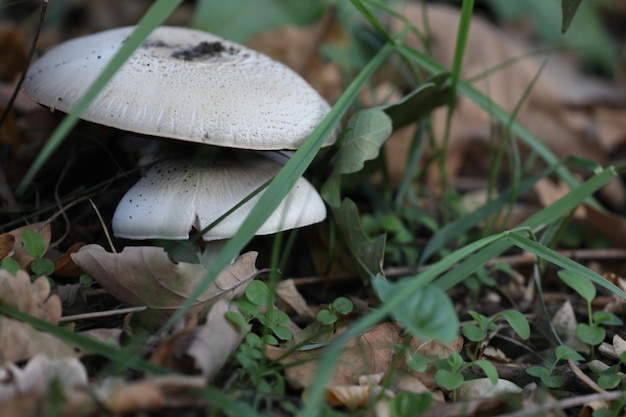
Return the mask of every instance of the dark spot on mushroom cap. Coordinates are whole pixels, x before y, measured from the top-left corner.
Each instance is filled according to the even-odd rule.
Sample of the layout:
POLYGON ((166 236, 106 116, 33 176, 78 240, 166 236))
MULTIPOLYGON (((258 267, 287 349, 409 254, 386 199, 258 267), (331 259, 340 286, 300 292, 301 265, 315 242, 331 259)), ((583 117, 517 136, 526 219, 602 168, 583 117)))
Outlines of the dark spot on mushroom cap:
POLYGON ((170 55, 174 58, 189 61, 198 60, 218 56, 222 54, 226 54, 233 55, 239 52, 239 50, 232 46, 227 48, 223 43, 218 41, 212 42, 203 41, 194 46, 175 51, 170 55))

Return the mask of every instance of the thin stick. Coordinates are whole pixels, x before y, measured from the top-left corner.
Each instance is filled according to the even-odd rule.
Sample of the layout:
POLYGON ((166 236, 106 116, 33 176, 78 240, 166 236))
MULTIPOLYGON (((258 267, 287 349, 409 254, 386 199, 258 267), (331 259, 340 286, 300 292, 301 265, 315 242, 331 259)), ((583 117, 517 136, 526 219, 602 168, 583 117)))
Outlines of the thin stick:
POLYGON ((141 306, 137 307, 132 307, 121 309, 111 310, 96 312, 73 315, 61 317, 60 322, 68 322, 87 319, 106 317, 111 316, 123 314, 143 311, 148 308, 145 306, 141 306))

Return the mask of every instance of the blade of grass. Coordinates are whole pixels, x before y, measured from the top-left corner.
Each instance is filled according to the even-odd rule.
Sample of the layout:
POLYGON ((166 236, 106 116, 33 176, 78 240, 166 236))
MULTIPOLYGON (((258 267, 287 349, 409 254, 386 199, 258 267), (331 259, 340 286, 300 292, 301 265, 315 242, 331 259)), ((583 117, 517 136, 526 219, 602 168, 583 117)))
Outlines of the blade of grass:
POLYGON ((574 272, 578 275, 585 277, 615 294, 626 299, 626 293, 602 276, 549 248, 516 232, 509 232, 506 238, 516 246, 565 269, 574 272))
MULTIPOLYGON (((513 245, 509 238, 513 232, 503 232, 479 240, 452 253, 409 281, 405 288, 377 309, 358 320, 344 333, 328 345, 318 364, 317 372, 313 381, 312 386, 308 392, 308 400, 298 416, 303 417, 313 417, 319 412, 317 405, 322 401, 325 390, 326 383, 332 375, 334 363, 339 356, 346 341, 358 335, 387 317, 399 303, 404 303, 418 289, 432 282, 444 289, 448 289, 460 282, 479 267, 513 245), (453 267, 455 268, 441 277, 439 275, 453 267), (463 260, 460 266, 454 266, 463 260)), ((536 228, 556 220, 576 207, 595 191, 618 174, 612 166, 595 175, 570 193, 528 219, 525 223, 525 228, 536 228)), ((557 259, 560 264, 575 268, 577 272, 583 267, 577 264, 572 265, 562 259, 557 259)), ((541 253, 551 254, 547 251, 541 253)))
MULTIPOLYGON (((458 91, 463 94, 493 116, 497 120, 504 125, 510 122, 510 128, 512 133, 518 136, 529 146, 550 166, 558 166, 556 172, 562 180, 572 188, 578 187, 579 183, 575 176, 570 172, 568 168, 559 163, 558 159, 546 146, 543 142, 535 137, 526 129, 516 121, 511 121, 510 114, 467 82, 463 80, 459 80, 458 91)), ((404 44, 399 44, 397 47, 398 51, 408 59, 416 62, 427 71, 432 74, 436 74, 448 71, 446 68, 429 57, 404 44)), ((590 198, 587 203, 596 208, 602 209, 594 199, 590 198)))
POLYGON ((48 159, 58 147, 78 121, 79 117, 94 100, 107 83, 121 67, 132 53, 136 50, 154 29, 161 24, 183 0, 157 0, 144 15, 133 32, 108 64, 79 101, 71 113, 67 115, 54 131, 42 149, 17 188, 16 193, 22 194, 48 159))
MULTIPOLYGON (((447 224, 437 231, 429 241, 422 253, 420 260, 421 265, 430 258, 433 254, 444 246, 448 242, 455 238, 464 234, 470 229, 474 227, 480 222, 495 214, 500 213, 503 208, 510 200, 513 194, 513 190, 507 190, 498 197, 492 200, 478 209, 459 218, 447 224)), ((552 173, 554 169, 552 168, 522 182, 516 192, 521 193, 525 192, 533 187, 536 182, 552 173)))
MULTIPOLYGON (((534 230, 540 227, 557 221, 584 202, 596 191, 617 175, 617 171, 612 167, 608 167, 595 175, 585 182, 572 190, 572 191, 549 206, 536 213, 521 224, 520 227, 528 227, 534 230)), ((500 241, 476 254, 453 270, 450 271, 438 279, 436 284, 445 290, 449 289, 456 285, 476 270, 487 261, 499 255, 504 251, 512 246, 511 241, 500 241)))

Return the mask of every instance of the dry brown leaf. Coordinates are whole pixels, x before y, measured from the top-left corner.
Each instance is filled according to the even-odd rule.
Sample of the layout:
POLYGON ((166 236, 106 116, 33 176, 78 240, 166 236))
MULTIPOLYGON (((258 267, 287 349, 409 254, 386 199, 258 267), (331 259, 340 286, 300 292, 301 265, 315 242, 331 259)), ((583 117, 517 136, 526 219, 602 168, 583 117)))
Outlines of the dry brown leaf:
MULTIPOLYGON (((615 88, 595 83, 577 74, 567 76, 563 67, 541 73, 531 91, 526 95, 536 75, 540 73, 543 57, 534 57, 527 54, 530 47, 514 40, 501 30, 480 17, 473 16, 460 73, 464 79, 471 79, 490 69, 497 68, 486 76, 472 81, 473 86, 489 97, 509 113, 516 111, 516 120, 547 145, 559 158, 573 154, 587 157, 602 164, 606 159, 606 150, 601 147, 603 141, 589 135, 626 131, 626 117, 595 116, 593 109, 599 105, 599 97, 615 96, 615 88), (595 129, 599 121, 606 123, 601 129, 595 129), (498 67, 505 62, 511 65, 498 67), (592 84, 592 89, 582 88, 592 84), (517 109, 519 102, 524 103, 517 109)), ((449 144, 445 167, 449 179, 453 181, 463 166, 470 165, 481 173, 488 165, 486 148, 502 135, 492 128, 494 118, 466 97, 459 97, 450 128, 449 144)), ((429 49, 434 59, 448 68, 452 68, 460 17, 459 9, 447 5, 407 3, 398 11, 424 33, 429 33, 429 49), (428 14, 428 30, 425 29, 425 10, 428 14)), ((395 166, 397 172, 403 173, 407 153, 411 140, 409 135, 396 139, 390 139, 387 146, 395 148, 394 153, 388 152, 395 159, 387 166, 395 166), (402 140, 400 144, 392 144, 396 140, 402 140)), ((434 112, 433 125, 436 137, 442 139, 446 128, 447 109, 440 109, 434 112)), ((403 39, 407 44, 419 50, 424 50, 423 42, 412 32, 403 39)), ((626 199, 622 185, 610 193, 616 204, 624 203, 626 199)), ((392 18, 391 31, 397 34, 406 27, 400 18, 392 18)), ((431 183, 436 187, 439 183, 438 164, 432 164, 433 168, 429 174, 431 183)), ((606 140, 614 148, 618 139, 611 137, 606 140)), ((621 135, 621 140, 626 139, 626 135, 621 135)), ((550 62, 557 59, 553 55, 550 62)))
POLYGON ((284 302, 300 316, 302 317, 313 318, 314 314, 313 310, 309 307, 307 303, 298 290, 292 278, 286 280, 280 281, 276 288, 276 292, 277 302, 284 302))
POLYGON ((200 370, 203 376, 210 380, 223 367, 227 360, 237 349, 241 343, 248 329, 238 329, 224 316, 229 311, 238 313, 239 311, 235 305, 225 300, 221 299, 216 302, 212 307, 209 313, 205 324, 196 328, 186 353, 195 360, 195 367, 200 370))
POLYGON ((14 80, 16 76, 22 72, 26 67, 27 62, 26 47, 22 34, 16 27, 8 26, 0 26, 0 81, 7 82, 14 80))
POLYGON ((0 368, 0 401, 5 400, 19 393, 29 392, 35 395, 43 393, 48 387, 52 381, 56 380, 62 383, 63 388, 72 389, 86 386, 88 382, 87 372, 81 362, 77 358, 70 357, 51 359, 44 355, 37 355, 30 359, 24 368, 20 368, 12 363, 8 363, 0 368))
POLYGON ((372 387, 368 386, 350 385, 352 386, 337 386, 329 387, 326 391, 325 400, 328 405, 336 407, 345 407, 349 409, 354 409, 365 406, 368 401, 370 393, 372 387))
POLYGON ((477 378, 479 379, 470 380, 463 382, 456 392, 459 398, 467 400, 471 399, 486 398, 491 398, 505 394, 520 394, 523 389, 512 382, 501 378, 499 378, 496 384, 492 383, 489 378, 477 378))
POLYGON ((75 264, 71 257, 71 254, 75 253, 87 244, 80 242, 72 245, 65 253, 54 260, 54 272, 55 276, 59 277, 68 278, 75 278, 80 276, 81 272, 80 268, 75 264))
MULTIPOLYGON (((127 305, 136 306, 146 306, 152 310, 159 310, 166 315, 179 308, 203 279, 206 274, 206 269, 203 265, 172 261, 164 250, 158 247, 126 247, 120 254, 108 253, 100 245, 87 245, 71 256, 75 263, 95 279, 109 293, 127 305)), ((207 310, 217 298, 233 299, 241 295, 245 289, 246 284, 258 274, 255 264, 257 252, 248 252, 238 257, 231 265, 227 266, 201 295, 195 301, 189 313, 199 313, 207 310)))
MULTIPOLYGON (((561 198, 568 194, 571 190, 568 185, 561 181, 556 184, 547 178, 543 178, 537 181, 533 187, 538 196, 543 207, 548 207, 561 198)), ((586 212, 584 206, 578 206, 574 214, 574 218, 582 219, 586 217, 586 212)))
POLYGON ((9 233, 0 234, 0 259, 3 259, 13 254, 15 246, 15 236, 9 233))
POLYGON ((0 270, 0 301, 7 305, 17 309, 22 312, 49 322, 57 324, 62 314, 61 302, 58 296, 54 295, 50 295, 50 285, 47 277, 39 277, 32 283, 29 274, 21 270, 14 276, 5 270, 0 270))
POLYGON ((28 325, 22 322, 2 316, 0 316, 0 364, 20 362, 25 361, 39 354, 43 354, 51 358, 71 357, 76 355, 75 349, 64 342, 47 333, 41 332, 34 329, 28 325))
POLYGON ((142 411, 159 409, 174 402, 179 406, 185 402, 192 404, 197 403, 197 397, 188 396, 184 395, 205 388, 206 382, 203 377, 196 377, 172 375, 173 376, 160 376, 129 384, 120 380, 105 380, 96 388, 94 393, 103 404, 115 415, 135 413, 142 411))
MULTIPOLYGON (((402 342, 404 337, 400 328, 393 323, 383 323, 365 332, 359 337, 348 341, 345 345, 345 349, 335 363, 334 374, 329 382, 329 386, 345 385, 349 386, 356 384, 360 376, 388 372, 396 350, 394 346, 402 342)), ((321 348, 294 352, 286 355, 289 349, 279 347, 267 346, 265 354, 270 360, 278 360, 287 367, 285 372, 289 381, 297 387, 307 387, 316 373, 317 362, 325 350, 321 348)), ((414 338, 411 342, 411 350, 421 355, 440 358, 449 356, 452 351, 460 351, 463 339, 459 338, 449 346, 444 346, 434 342, 423 343, 414 338)), ((424 373, 425 384, 429 385, 431 377, 424 373)))

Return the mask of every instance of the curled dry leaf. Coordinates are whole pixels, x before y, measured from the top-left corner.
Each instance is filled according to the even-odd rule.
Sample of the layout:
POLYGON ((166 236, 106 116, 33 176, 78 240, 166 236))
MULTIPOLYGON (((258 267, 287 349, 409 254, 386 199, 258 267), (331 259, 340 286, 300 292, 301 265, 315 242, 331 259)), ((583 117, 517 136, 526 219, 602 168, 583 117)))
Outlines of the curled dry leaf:
MULTIPOLYGON (((573 155, 584 156, 600 163, 606 161, 607 153, 625 141, 625 118, 612 115, 606 111, 613 106, 601 103, 615 103, 623 93, 620 89, 568 70, 570 66, 559 63, 557 54, 551 54, 545 72, 543 67, 545 56, 530 55, 531 46, 523 44, 484 19, 474 15, 469 31, 460 76, 509 113, 515 112, 516 120, 547 145, 558 158, 573 155)), ((499 133, 493 129, 493 116, 465 97, 458 97, 451 124, 447 127, 447 109, 439 109, 433 113, 433 127, 437 138, 441 139, 446 128, 450 129, 445 169, 452 181, 462 168, 480 169, 489 165, 484 151, 499 133)), ((424 39, 428 39, 428 50, 431 57, 448 68, 452 67, 455 54, 460 15, 458 8, 437 4, 429 4, 423 8, 421 4, 410 2, 397 10, 403 17, 391 19, 391 33, 400 33, 406 28, 405 18, 418 28, 419 33, 429 35, 421 37, 410 31, 403 39, 410 47, 425 51, 424 39)), ((406 162, 407 151, 412 141, 412 135, 390 139, 386 146, 393 148, 394 152, 387 152, 388 158, 395 158, 387 164, 402 175, 406 162)), ((624 187, 613 186, 612 195, 617 203, 624 202, 624 187)), ((434 166, 429 174, 434 185, 438 183, 439 174, 434 166)))
POLYGON ((27 360, 39 354, 43 354, 51 358, 72 357, 77 355, 73 348, 48 333, 41 332, 22 322, 12 319, 6 317, 0 316, 0 351, 0 363, 19 362, 27 360))
POLYGON ((32 283, 30 276, 25 271, 21 270, 14 276, 5 270, 0 270, 0 302, 17 309, 22 312, 43 320, 56 324, 60 319, 62 312, 61 302, 58 296, 54 295, 50 295, 50 285, 47 277, 39 277, 32 283))
MULTIPOLYGON (((158 310, 169 313, 180 307, 206 275, 206 269, 203 265, 172 261, 164 250, 158 247, 126 247, 120 254, 108 253, 100 245, 88 245, 71 255, 75 263, 98 282, 109 293, 127 305, 136 306, 146 306, 152 310, 158 310)), ((220 298, 233 299, 243 294, 246 284, 258 274, 255 264, 257 252, 248 252, 238 257, 232 264, 225 268, 202 294, 196 299, 190 313, 200 313, 208 310, 213 302, 220 298)))
POLYGON ((171 368, 182 373, 193 374, 201 373, 205 378, 210 379, 221 369, 228 359, 240 345, 247 330, 243 329, 238 329, 224 316, 227 311, 239 312, 235 305, 221 298, 212 307, 204 324, 197 327, 195 316, 186 322, 185 328, 178 332, 156 347, 151 357, 152 362, 171 368))
POLYGON ((142 411, 159 409, 175 402, 179 406, 187 402, 194 405, 197 401, 197 397, 188 396, 184 395, 205 388, 206 383, 204 377, 195 377, 172 375, 151 378, 130 384, 118 379, 107 379, 103 381, 94 389, 94 393, 101 403, 106 405, 107 409, 114 415, 135 413, 142 411))
POLYGON ((18 394, 27 392, 35 396, 43 394, 53 380, 58 380, 64 388, 70 389, 82 387, 86 386, 88 382, 87 372, 81 362, 77 359, 71 357, 52 359, 44 355, 36 355, 28 362, 24 368, 20 368, 12 363, 8 363, 0 368, 0 402, 18 394))
POLYGON ((196 368, 200 369, 203 376, 210 379, 223 367, 227 360, 237 349, 242 341, 247 329, 238 329, 224 316, 228 311, 236 312, 240 312, 235 305, 225 300, 221 299, 216 302, 212 307, 209 313, 205 324, 195 329, 192 340, 187 350, 187 354, 194 359, 196 368))

